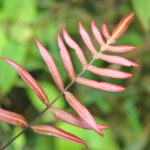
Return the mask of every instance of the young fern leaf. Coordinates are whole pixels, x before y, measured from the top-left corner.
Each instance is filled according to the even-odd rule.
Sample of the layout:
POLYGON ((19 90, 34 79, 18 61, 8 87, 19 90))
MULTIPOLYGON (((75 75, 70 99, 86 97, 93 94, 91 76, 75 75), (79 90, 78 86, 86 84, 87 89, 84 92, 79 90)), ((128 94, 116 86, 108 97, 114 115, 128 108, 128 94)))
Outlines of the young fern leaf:
POLYGON ((66 140, 81 144, 87 147, 88 145, 81 139, 75 136, 74 135, 67 132, 63 130, 53 126, 49 125, 33 125, 32 128, 33 131, 39 134, 41 134, 45 135, 58 137, 66 140))
POLYGON ((75 78, 75 74, 72 62, 69 54, 62 40, 62 39, 59 34, 57 35, 58 41, 58 45, 60 49, 60 55, 65 68, 68 75, 70 79, 70 80, 74 80, 75 78))
POLYGON ((79 29, 79 32, 84 42, 89 49, 93 57, 97 54, 97 52, 92 42, 90 37, 85 29, 82 24, 83 23, 79 23, 78 25, 79 29))
POLYGON ((99 82, 94 80, 88 79, 81 77, 80 77, 75 81, 82 85, 92 88, 106 91, 115 92, 122 92, 126 89, 124 87, 117 85, 106 82, 99 82))
POLYGON ((115 52, 120 53, 125 52, 132 51, 136 49, 134 46, 125 45, 119 46, 109 46, 111 45, 108 46, 104 49, 111 52, 115 52))
MULTIPOLYGON (((99 45, 104 46, 105 44, 105 43, 99 30, 95 24, 93 20, 91 23, 91 29, 94 37, 99 44, 99 45)), ((93 44, 92 43, 92 45, 93 45, 93 44)))
POLYGON ((57 87, 60 91, 63 91, 64 89, 64 85, 61 77, 57 67, 52 57, 48 52, 44 46, 37 40, 35 40, 36 43, 40 52, 40 53, 44 60, 48 68, 51 73, 53 79, 57 87))
POLYGON ((66 99, 68 103, 78 114, 81 118, 85 122, 98 133, 102 136, 104 136, 104 135, 99 128, 93 117, 89 111, 88 111, 86 107, 85 107, 78 101, 74 95, 67 91, 63 94, 65 94, 66 99))
MULTIPOLYGON (((63 130, 53 126, 47 125, 34 125, 30 127, 33 131, 39 134, 54 136, 59 137, 66 140, 81 144, 87 146, 87 144, 82 140, 74 135, 67 132, 63 130)), ((28 125, 28 123, 26 119, 21 115, 4 109, 0 108, 0 121, 1 121, 17 126, 23 127, 27 127, 28 125)))
MULTIPOLYGON (((93 128, 91 126, 87 125, 88 124, 84 121, 78 116, 70 113, 61 109, 55 107, 51 107, 50 109, 53 114, 56 118, 65 122, 76 126, 82 128, 86 129, 93 130, 93 128)), ((108 129, 108 126, 101 124, 97 123, 97 127, 98 126, 100 130, 108 129)))
POLYGON ((46 94, 42 88, 37 82, 31 75, 29 72, 28 72, 22 67, 13 61, 6 58, 4 58, 0 57, 0 59, 4 60, 6 62, 11 65, 14 69, 16 69, 18 73, 19 73, 22 79, 31 87, 42 102, 47 105, 49 104, 48 98, 46 94))
MULTIPOLYGON (((116 27, 111 34, 110 34, 106 25, 104 23, 102 26, 102 35, 93 21, 91 23, 91 28, 93 36, 100 46, 100 50, 97 51, 89 35, 81 23, 79 23, 79 32, 85 44, 92 55, 93 59, 88 63, 81 48, 70 36, 63 27, 62 31, 64 39, 68 46, 74 50, 83 68, 80 74, 76 76, 70 56, 66 47, 59 33, 57 37, 58 41, 58 45, 60 49, 60 55, 66 71, 71 83, 65 88, 61 77, 57 67, 52 57, 48 52, 44 46, 37 40, 35 40, 41 55, 43 58, 48 68, 57 87, 62 93, 50 104, 49 104, 47 95, 45 93, 38 83, 35 80, 28 72, 16 63, 8 59, 4 58, 0 58, 15 68, 22 78, 34 91, 44 104, 46 105, 47 109, 49 108, 55 117, 63 121, 76 126, 86 129, 94 130, 102 136, 104 136, 101 130, 107 129, 108 127, 104 125, 97 123, 96 122, 91 114, 86 107, 81 104, 74 95, 67 91, 70 86, 75 82, 88 87, 106 91, 117 92, 121 92, 125 90, 125 88, 119 85, 112 84, 107 82, 99 82, 91 79, 87 79, 80 76, 86 71, 86 70, 96 74, 102 76, 121 79, 128 78, 132 76, 130 73, 120 71, 107 68, 100 68, 92 65, 93 61, 97 59, 103 60, 110 63, 118 64, 124 66, 129 66, 138 67, 138 64, 120 56, 105 54, 102 52, 108 51, 120 53, 130 51, 135 49, 135 47, 127 45, 119 46, 109 45, 114 43, 125 31, 128 27, 131 22, 134 18, 134 13, 131 13, 123 18, 116 27), (52 104, 63 94, 65 94, 66 99, 69 105, 75 110, 78 115, 74 115, 63 110, 56 108, 52 107, 52 104), (106 41, 102 39, 105 37, 106 41)), ((33 131, 39 134, 50 135, 58 137, 87 146, 85 142, 79 138, 58 128, 48 125, 35 125, 31 127, 33 131)), ((0 109, 0 120, 16 125, 24 127, 29 127, 27 121, 20 115, 0 109)))
POLYGON ((7 110, 0 108, 0 121, 6 122, 13 125, 17 126, 24 127, 28 126, 28 123, 25 118, 21 115, 7 110))
POLYGON ((123 79, 132 77, 132 74, 129 73, 116 70, 105 68, 100 68, 95 66, 89 65, 91 66, 88 66, 87 70, 98 75, 108 77, 120 79, 123 79))
MULTIPOLYGON (((108 28, 106 24, 102 24, 102 33, 104 37, 105 37, 107 41, 111 38, 111 36, 109 32, 108 28)), ((115 43, 115 40, 111 42, 111 44, 115 43)))
POLYGON ((80 62, 83 68, 88 64, 83 53, 81 48, 80 47, 70 36, 64 28, 63 27, 62 31, 64 38, 69 47, 73 49, 74 50, 75 50, 76 55, 80 62))
POLYGON ((120 56, 110 55, 105 54, 101 53, 101 55, 99 55, 97 59, 103 60, 110 63, 118 64, 124 66, 131 67, 131 66, 135 67, 139 67, 139 65, 138 64, 127 59, 120 56))
POLYGON ((130 13, 129 15, 123 17, 118 24, 114 29, 112 32, 112 34, 111 38, 110 38, 108 43, 111 43, 111 41, 116 40, 117 40, 117 38, 121 36, 126 30, 131 22, 132 22, 135 17, 135 14, 134 13, 130 13))
MULTIPOLYGON (((132 76, 130 73, 127 73, 119 71, 106 68, 102 68, 96 67, 92 65, 91 65, 89 66, 88 66, 87 70, 98 75, 109 77, 116 78, 122 78, 120 79, 128 78, 132 76)), ((65 40, 69 47, 73 48, 75 50, 76 54, 76 55, 78 58, 83 68, 84 68, 85 64, 87 64, 87 62, 81 48, 79 46, 74 40, 70 37, 65 29, 63 29, 63 35, 65 40)))

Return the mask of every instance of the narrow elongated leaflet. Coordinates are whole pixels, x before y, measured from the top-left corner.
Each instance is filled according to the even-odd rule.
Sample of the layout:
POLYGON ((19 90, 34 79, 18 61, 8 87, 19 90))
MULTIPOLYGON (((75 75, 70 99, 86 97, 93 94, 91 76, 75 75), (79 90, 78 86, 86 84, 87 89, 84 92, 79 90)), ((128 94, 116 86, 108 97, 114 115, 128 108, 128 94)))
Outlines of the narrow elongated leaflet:
POLYGON ((77 137, 76 136, 65 131, 56 127, 49 125, 33 125, 32 127, 33 131, 39 134, 45 135, 58 137, 63 139, 66 140, 77 143, 87 146, 88 146, 83 140, 77 137))
POLYGON ((95 24, 93 20, 91 23, 91 29, 94 36, 96 40, 99 44, 101 46, 105 45, 105 43, 99 30, 95 24))
POLYGON ((23 80, 33 89, 37 96, 41 99, 44 104, 48 105, 49 103, 48 98, 45 92, 44 92, 42 88, 31 75, 31 74, 26 71, 25 69, 13 61, 5 58, 0 57, 0 59, 4 60, 6 62, 12 66, 13 68, 17 70, 17 71, 20 75, 23 80))
POLYGON ((75 50, 76 55, 80 62, 82 66, 83 67, 84 67, 88 64, 87 63, 86 59, 83 53, 81 48, 80 47, 70 36, 64 28, 62 30, 64 38, 68 46, 74 50, 75 50))
POLYGON ((72 62, 69 54, 67 49, 64 44, 60 35, 59 33, 57 36, 58 40, 58 44, 60 51, 60 55, 65 68, 68 75, 71 81, 72 80, 75 78, 75 74, 72 62))
POLYGON ((68 103, 78 114, 82 119, 83 120, 90 126, 98 133, 102 136, 104 136, 104 135, 99 128, 93 117, 86 107, 85 107, 78 101, 74 95, 67 91, 63 94, 65 94, 66 99, 68 103))
POLYGON ((88 79, 81 77, 80 77, 75 81, 82 85, 93 88, 106 91, 115 92, 122 92, 126 89, 124 87, 117 85, 106 82, 99 82, 94 80, 88 79))
POLYGON ((129 25, 133 20, 135 18, 135 14, 134 13, 130 13, 130 14, 122 18, 118 24, 114 29, 112 33, 112 37, 110 38, 109 42, 110 44, 112 40, 115 40, 123 34, 128 27, 129 25))
POLYGON ((12 124, 18 126, 24 127, 28 125, 28 124, 25 118, 21 115, 7 110, 5 110, 1 108, 0 109, 0 121, 6 122, 10 124, 12 124))
MULTIPOLYGON (((77 126, 81 128, 93 130, 94 129, 90 126, 78 116, 70 113, 61 109, 55 107, 51 107, 50 109, 55 117, 58 119, 70 124, 77 126)), ((100 130, 108 129, 108 126, 101 124, 97 123, 97 127, 98 126, 100 130)))
POLYGON ((88 66, 87 70, 98 75, 104 76, 107 77, 115 78, 119 79, 123 79, 132 77, 132 74, 129 73, 116 70, 105 68, 100 68, 95 66, 89 65, 91 66, 88 66))
POLYGON ((102 24, 102 33, 104 37, 105 37, 107 41, 111 38, 111 36, 109 32, 108 28, 106 24, 102 24))
POLYGON ((90 37, 85 29, 82 24, 82 23, 79 22, 78 27, 79 25, 79 31, 82 38, 84 42, 89 49, 92 55, 94 56, 98 53, 97 52, 92 42, 90 37))
POLYGON ((99 30, 95 24, 95 23, 93 20, 91 23, 91 29, 94 36, 94 37, 99 44, 100 45, 102 46, 106 44, 105 43, 101 34, 99 30))
POLYGON ((98 59, 103 60, 107 62, 121 65, 130 67, 131 66, 136 67, 140 66, 134 62, 131 61, 127 59, 120 56, 110 55, 105 54, 101 53, 98 58, 98 59))
POLYGON ((132 51, 136 49, 136 47, 128 45, 116 46, 110 46, 110 45, 106 47, 105 50, 113 52, 121 53, 124 52, 132 51))
POLYGON ((60 91, 63 91, 64 87, 63 82, 57 67, 51 55, 50 54, 42 44, 37 40, 35 40, 35 41, 37 45, 41 55, 45 62, 48 68, 55 83, 57 87, 60 91))

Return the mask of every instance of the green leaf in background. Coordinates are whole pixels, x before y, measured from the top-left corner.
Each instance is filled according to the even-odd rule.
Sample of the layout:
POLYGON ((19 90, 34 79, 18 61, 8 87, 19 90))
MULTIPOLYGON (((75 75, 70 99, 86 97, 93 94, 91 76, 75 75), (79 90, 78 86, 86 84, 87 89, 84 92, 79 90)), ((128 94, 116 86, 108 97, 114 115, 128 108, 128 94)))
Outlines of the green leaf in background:
POLYGON ((2 49, 5 47, 6 43, 6 35, 4 30, 0 27, 0 57, 2 53, 2 49))
POLYGON ((1 15, 3 19, 9 20, 13 20, 17 17, 18 17, 19 12, 18 14, 18 12, 20 8, 20 3, 21 5, 20 1, 21 2, 20 0, 3 0, 2 3, 3 5, 1 6, 3 6, 1 11, 1 15))
POLYGON ((36 18, 37 9, 36 11, 37 8, 36 5, 37 0, 24 0, 22 1, 21 2, 20 8, 18 21, 22 23, 31 23, 35 22, 36 18))
POLYGON ((24 43, 28 41, 30 40, 28 39, 31 39, 33 32, 30 26, 29 26, 22 24, 17 23, 15 24, 14 24, 11 26, 10 35, 12 39, 18 42, 23 43, 24 41, 24 43))
MULTIPOLYGON (((26 139, 25 134, 23 134, 16 139, 18 140, 15 140, 12 144, 12 145, 14 149, 15 150, 22 150, 26 143, 26 139)), ((14 137, 23 130, 21 127, 15 127, 13 132, 12 137, 14 137)))
MULTIPOLYGON (((6 141, 10 140, 10 138, 11 138, 13 133, 12 126, 11 125, 4 122, 0 122, 0 146, 4 145, 6 143, 6 141), (3 129, 3 132, 1 132, 1 129, 3 129), (4 142, 5 140, 5 143, 4 142)), ((10 145, 8 150, 14 150, 13 145, 10 145)))
POLYGON ((121 150, 119 146, 116 141, 115 137, 114 136, 110 130, 109 128, 108 130, 104 131, 105 135, 106 136, 102 137, 95 133, 93 132, 89 132, 88 130, 89 134, 87 133, 89 135, 85 136, 88 138, 86 140, 89 145, 89 149, 96 150, 121 150))
POLYGON ((133 5, 134 11, 135 9, 136 14, 140 21, 146 31, 150 30, 150 0, 131 0, 133 5))
MULTIPOLYGON (((57 127, 58 127, 65 130, 65 129, 69 132, 81 138, 88 143, 89 146, 89 150, 120 150, 120 148, 116 142, 114 136, 110 130, 110 129, 105 130, 104 132, 105 136, 103 137, 94 132, 94 131, 82 129, 68 124, 63 122, 59 122, 57 125, 57 127)), ((54 147, 58 150, 83 150, 83 146, 75 143, 69 142, 66 141, 58 138, 55 138, 55 143, 56 147, 54 147)), ((99 120, 98 121, 98 122, 103 123, 103 121, 99 120)), ((105 122, 104 124, 106 124, 105 122)))
MULTIPOLYGON (((1 57, 5 57, 15 61, 20 64, 22 64, 25 58, 27 50, 25 45, 24 44, 16 43, 17 42, 7 40, 7 41, 5 45, 7 46, 3 47, 1 54, 1 57)), ((6 63, 2 61, 0 61, 0 70, 4 70, 0 72, 0 88, 2 93, 5 93, 9 92, 14 83, 17 78, 17 74, 16 70, 15 70, 10 66, 6 63)))
MULTIPOLYGON (((29 147, 33 149, 31 150, 54 150, 53 145, 54 147, 53 143, 54 145, 53 138, 53 137, 43 135, 39 136, 38 135, 34 133, 35 140, 31 141, 33 140, 29 141, 31 142, 33 146, 31 146, 29 147), (39 143, 41 144, 38 144, 39 143)), ((27 147, 26 145, 25 149, 27 147)))
POLYGON ((21 23, 31 23, 35 21, 36 19, 36 2, 38 1, 34 0, 3 0, 2 5, 3 3, 2 7, 3 6, 2 8, 1 15, 4 20, 6 19, 7 20, 16 20, 20 22, 21 23))
POLYGON ((137 138, 140 134, 142 129, 142 127, 137 111, 136 107, 136 103, 138 98, 136 95, 133 95, 129 97, 126 101, 123 106, 123 109, 126 114, 126 116, 130 125, 131 125, 132 131, 131 130, 133 137, 133 138, 137 138))
MULTIPOLYGON (((55 149, 58 150, 81 150, 85 147, 79 144, 67 141, 59 138, 55 138, 55 149)), ((71 125, 63 122, 59 122, 55 125, 58 127, 64 130, 77 136, 80 138, 85 139, 84 130, 82 129, 71 125)))
MULTIPOLYGON (((100 136, 96 133, 93 131, 88 131, 88 130, 84 132, 87 134, 86 136, 86 139, 85 139, 89 145, 89 149, 94 150, 121 150, 120 147, 117 142, 114 135, 111 130, 111 127, 109 127, 109 129, 103 131, 105 135, 103 136, 105 137, 100 136)), ((95 118, 97 121, 98 122, 109 126, 106 122, 98 118, 95 118)))

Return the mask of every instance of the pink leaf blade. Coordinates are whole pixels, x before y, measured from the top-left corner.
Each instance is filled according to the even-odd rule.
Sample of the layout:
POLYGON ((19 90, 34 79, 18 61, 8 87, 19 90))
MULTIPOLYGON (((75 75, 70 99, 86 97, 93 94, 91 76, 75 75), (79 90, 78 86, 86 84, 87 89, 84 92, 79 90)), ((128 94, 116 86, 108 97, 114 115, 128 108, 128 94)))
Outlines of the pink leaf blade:
POLYGON ((104 135, 99 128, 96 123, 93 117, 86 107, 81 104, 76 98, 74 95, 67 91, 66 93, 65 91, 65 96, 68 103, 78 114, 82 119, 83 120, 90 126, 99 134, 102 136, 104 136, 104 135))
POLYGON ((61 77, 57 67, 54 61, 54 60, 50 54, 44 46, 37 40, 35 40, 36 43, 38 47, 38 51, 39 50, 41 55, 45 62, 48 68, 55 83, 57 87, 60 91, 63 91, 64 87, 64 85, 61 77))
POLYGON ((82 24, 82 23, 79 22, 79 26, 78 24, 79 28, 79 31, 82 38, 84 42, 90 51, 93 56, 94 56, 98 53, 97 52, 92 42, 90 37, 85 29, 82 24))
POLYGON ((105 43, 99 30, 96 25, 94 21, 92 21, 91 24, 91 29, 94 36, 94 37, 99 44, 101 46, 105 45, 105 43))
POLYGON ((105 50, 113 52, 121 53, 124 52, 132 51, 136 49, 136 47, 128 45, 118 46, 110 46, 110 45, 106 47, 105 50))
POLYGON ((87 69, 89 71, 98 75, 112 78, 120 79, 124 79, 132 77, 132 74, 129 73, 116 70, 105 68, 101 68, 94 66, 90 65, 87 69))
POLYGON ((129 15, 123 17, 115 28, 112 33, 112 36, 110 40, 109 39, 109 43, 111 43, 111 41, 115 40, 119 37, 125 32, 129 25, 133 20, 135 18, 135 14, 134 13, 130 13, 129 15))
POLYGON ((81 48, 80 47, 70 36, 64 28, 62 30, 64 38, 68 46, 74 50, 75 50, 76 55, 80 62, 82 66, 83 67, 84 67, 88 64, 87 63, 86 59, 83 53, 81 48))
POLYGON ((111 38, 111 36, 109 32, 108 28, 106 24, 102 24, 102 33, 104 37, 105 37, 107 41, 111 38))
POLYGON ((94 80, 88 79, 81 77, 80 77, 75 81, 80 84, 88 87, 97 89, 111 92, 122 92, 126 89, 124 87, 117 85, 106 82, 99 82, 94 80))
POLYGON ((141 66, 140 65, 134 62, 130 62, 132 63, 132 66, 137 67, 141 66))
MULTIPOLYGON (((61 109, 55 107, 51 107, 50 109, 55 117, 60 120, 65 122, 76 126, 82 128, 92 130, 94 129, 92 128, 78 116, 70 113, 61 109)), ((108 126, 97 123, 97 127, 98 125, 100 130, 108 129, 108 126)))
POLYGON ((73 142, 80 144, 81 144, 87 147, 88 145, 81 139, 74 135, 63 130, 53 126, 49 125, 33 125, 32 128, 34 132, 40 134, 44 135, 53 136, 64 139, 65 140, 73 142))
POLYGON ((49 104, 48 97, 42 88, 33 77, 32 77, 30 73, 28 72, 22 67, 18 64, 13 61, 6 58, 4 58, 0 57, 0 59, 4 60, 6 62, 10 65, 15 69, 16 69, 16 70, 24 81, 33 89, 36 94, 41 100, 44 104, 48 105, 49 104))
POLYGON ((61 37, 59 33, 57 36, 58 40, 58 45, 60 49, 60 55, 65 68, 68 75, 70 79, 70 80, 74 80, 76 75, 75 74, 75 73, 72 62, 71 58, 66 47, 65 46, 61 37))
POLYGON ((28 126, 28 124, 25 118, 21 115, 7 110, 0 108, 0 121, 6 122, 13 125, 17 126, 24 127, 28 126))
POLYGON ((110 55, 105 54, 103 53, 104 54, 101 53, 98 58, 98 59, 103 60, 110 63, 118 64, 124 66, 129 66, 127 67, 133 66, 134 67, 138 67, 139 65, 134 62, 131 61, 127 59, 120 56, 110 55))

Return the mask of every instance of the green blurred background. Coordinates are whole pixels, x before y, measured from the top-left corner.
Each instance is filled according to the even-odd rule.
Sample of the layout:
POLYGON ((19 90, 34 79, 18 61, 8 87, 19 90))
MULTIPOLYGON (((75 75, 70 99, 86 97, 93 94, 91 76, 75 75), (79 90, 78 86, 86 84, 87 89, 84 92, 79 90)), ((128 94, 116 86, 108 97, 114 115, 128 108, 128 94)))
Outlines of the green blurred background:
MULTIPOLYGON (((89 61, 91 56, 79 35, 77 26, 77 22, 80 21, 84 24, 89 33, 91 34, 90 23, 93 19, 100 29, 102 23, 107 23, 110 30, 113 29, 121 17, 132 11, 136 13, 136 18, 129 28, 127 32, 118 40, 117 44, 128 44, 136 46, 137 50, 133 52, 122 54, 126 57, 140 64, 140 69, 128 68, 106 63, 102 61, 98 61, 95 63, 97 66, 106 67, 132 72, 135 76, 130 79, 124 80, 115 80, 97 76, 90 73, 86 72, 84 76, 98 80, 109 81, 113 83, 117 83, 123 85, 127 88, 126 92, 120 93, 112 93, 95 90, 75 84, 70 89, 93 114, 98 122, 102 122, 109 126, 109 130, 105 131, 105 138, 101 137, 94 132, 77 128, 57 120, 47 111, 35 124, 53 124, 78 136, 84 139, 89 145, 89 150, 150 150, 150 0, 0 0, 0 56, 12 59, 23 66, 33 75, 46 91, 51 102, 57 96, 59 92, 56 88, 46 67, 40 55, 34 42, 34 38, 40 40, 47 48, 51 53, 55 60, 63 78, 65 85, 69 84, 69 80, 65 72, 59 56, 59 50, 57 44, 56 36, 57 32, 61 32, 61 28, 65 27, 70 34, 82 47, 89 61)), ((45 107, 35 95, 31 89, 21 80, 16 71, 4 62, 0 61, 0 105, 4 108, 22 114, 27 118, 29 122, 35 118, 45 107)), ((21 136, 14 141, 7 149, 12 150, 84 150, 83 146, 59 139, 42 135, 38 135, 34 133, 29 129, 21 136)), ((9 125, 0 121, 0 146, 4 145, 14 136, 21 131, 21 128, 9 125)), ((71 108, 67 104, 63 96, 54 106, 73 112, 71 108)), ((72 50, 70 51, 77 73, 81 72, 81 67, 72 50)))

